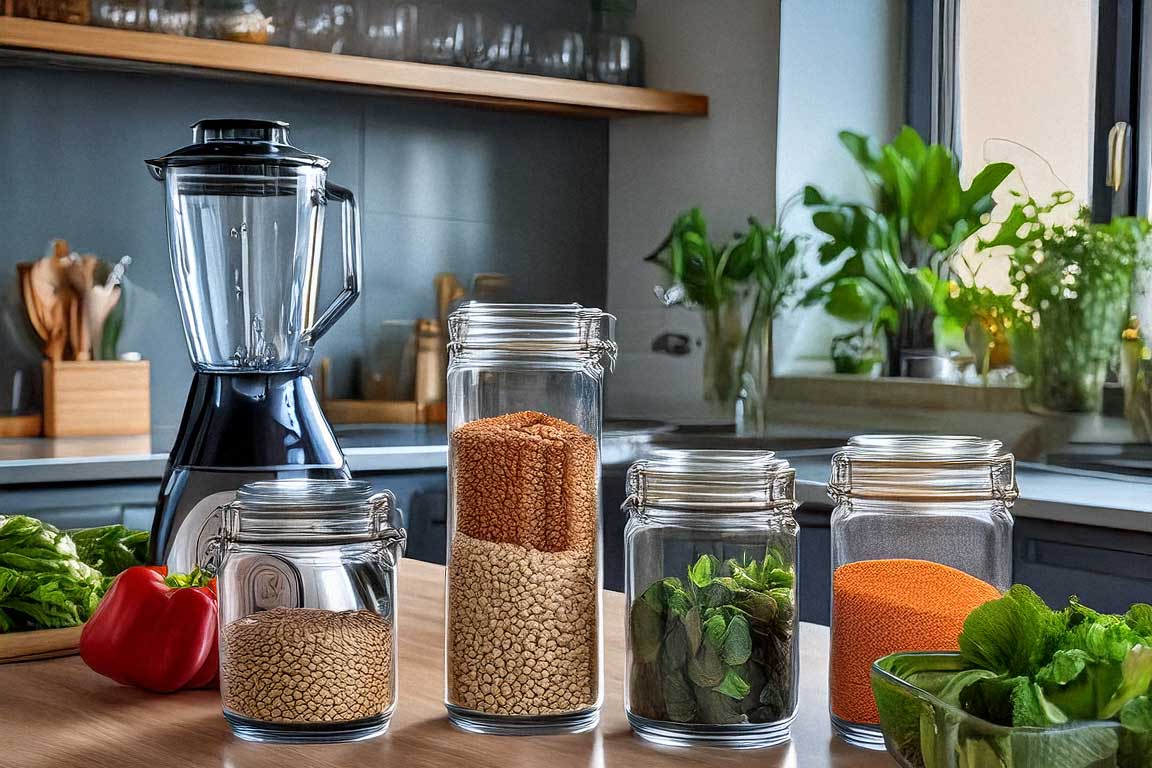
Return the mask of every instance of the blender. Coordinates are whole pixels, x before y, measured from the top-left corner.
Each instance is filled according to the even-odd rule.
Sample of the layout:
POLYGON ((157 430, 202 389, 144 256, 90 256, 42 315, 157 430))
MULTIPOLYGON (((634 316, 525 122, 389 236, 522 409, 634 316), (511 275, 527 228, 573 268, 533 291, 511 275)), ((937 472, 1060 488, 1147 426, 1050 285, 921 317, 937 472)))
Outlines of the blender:
POLYGON ((150 559, 182 574, 198 566, 220 528, 219 507, 234 500, 236 489, 252 481, 292 478, 349 478, 347 463, 321 410, 308 369, 315 342, 341 317, 359 295, 361 256, 358 210, 351 191, 326 181, 329 160, 292 147, 286 122, 224 119, 200 121, 193 126, 193 144, 146 163, 154 178, 164 183, 167 225, 173 276, 194 375, 183 416, 161 487, 150 545, 150 559), (338 296, 316 316, 325 210, 330 199, 340 203, 343 256, 343 286, 338 296))

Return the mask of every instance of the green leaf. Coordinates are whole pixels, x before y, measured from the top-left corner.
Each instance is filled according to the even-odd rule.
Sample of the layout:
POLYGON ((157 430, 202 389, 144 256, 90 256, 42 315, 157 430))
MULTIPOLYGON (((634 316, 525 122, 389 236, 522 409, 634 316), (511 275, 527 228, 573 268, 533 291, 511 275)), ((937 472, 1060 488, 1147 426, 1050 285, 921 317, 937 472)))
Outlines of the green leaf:
POLYGON ((727 627, 727 623, 722 615, 717 614, 712 616, 705 621, 703 625, 703 635, 704 643, 718 652, 722 651, 724 644, 724 640, 727 627))
POLYGON ((655 610, 647 599, 634 600, 630 613, 630 642, 633 653, 641 662, 650 663, 657 660, 663 639, 664 629, 664 623, 663 614, 655 610))
POLYGON ((738 666, 744 663, 750 658, 752 651, 752 642, 750 629, 746 620, 741 616, 737 615, 729 622, 724 636, 721 656, 725 664, 732 666, 738 666))
POLYGON ((699 649, 701 645, 703 637, 703 627, 699 607, 695 605, 680 618, 685 628, 685 635, 690 653, 695 654, 699 649))
POLYGON ((696 699, 691 685, 679 672, 667 673, 663 680, 663 688, 664 702, 669 718, 675 722, 690 722, 695 718, 697 710, 696 699))
POLYGON ((106 577, 113 577, 130 567, 147 564, 149 532, 131 530, 121 525, 110 525, 101 527, 71 530, 68 532, 75 544, 79 558, 87 564, 97 569, 106 577))
POLYGON ((0 629, 7 631, 74 626, 86 620, 95 609, 105 588, 105 579, 99 572, 79 559, 75 544, 67 534, 52 526, 30 517, 0 515, 0 629))
POLYGON ((1023 585, 1014 585, 1003 597, 980 606, 971 612, 965 622, 959 641, 960 651, 965 661, 971 666, 990 670, 1013 677, 1034 674, 1051 655, 1066 625, 1063 616, 1053 611, 1030 589, 1023 585))
POLYGON ((743 610, 755 621, 761 624, 770 625, 775 621, 778 611, 777 601, 767 594, 752 591, 741 595, 738 605, 743 610))
POLYGON ((726 669, 720 655, 708 643, 701 645, 700 651, 688 662, 687 668, 689 679, 696 685, 706 688, 711 688, 720 684, 725 679, 726 669))
POLYGON ((693 565, 689 566, 688 573, 689 580, 699 588, 703 588, 709 585, 719 570, 720 566, 718 559, 709 554, 703 554, 693 565))
POLYGON ((750 687, 748 683, 733 669, 728 669, 721 683, 711 689, 715 691, 736 700, 741 700, 748 694, 750 687))
POLYGON ((1142 696, 1129 702, 1119 713, 1119 719, 1123 727, 1118 752, 1118 766, 1140 766, 1142 761, 1146 763, 1152 752, 1152 698, 1142 696))
POLYGON ((1144 639, 1152 643, 1152 605, 1140 603, 1132 605, 1125 615, 1125 621, 1133 630, 1143 636, 1144 639))

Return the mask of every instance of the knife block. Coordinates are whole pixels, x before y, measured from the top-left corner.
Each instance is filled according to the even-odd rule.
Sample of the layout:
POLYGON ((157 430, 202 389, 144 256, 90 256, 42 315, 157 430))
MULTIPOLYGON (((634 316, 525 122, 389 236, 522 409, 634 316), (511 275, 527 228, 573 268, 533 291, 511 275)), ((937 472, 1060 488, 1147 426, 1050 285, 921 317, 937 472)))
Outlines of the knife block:
POLYGON ((150 366, 148 361, 44 361, 43 366, 44 388, 44 410, 43 419, 44 435, 48 437, 141 435, 150 433, 150 366))

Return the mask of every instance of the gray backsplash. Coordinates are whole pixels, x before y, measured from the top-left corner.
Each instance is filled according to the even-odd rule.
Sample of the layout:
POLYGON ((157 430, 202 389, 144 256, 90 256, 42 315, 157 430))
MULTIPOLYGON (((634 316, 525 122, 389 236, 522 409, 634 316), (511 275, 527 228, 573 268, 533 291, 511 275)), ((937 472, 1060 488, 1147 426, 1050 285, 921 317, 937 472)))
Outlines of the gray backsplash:
MULTIPOLYGON (((319 344, 316 355, 333 358, 333 391, 343 397, 357 393, 356 362, 381 321, 434 315, 432 280, 437 271, 453 271, 468 283, 475 272, 503 272, 513 277, 516 300, 575 301, 603 307, 606 291, 608 134, 605 121, 498 112, 353 93, 337 93, 297 86, 238 84, 172 76, 19 68, 0 69, 0 233, 0 296, 7 306, 0 307, 0 376, 0 399, 10 391, 12 359, 36 360, 34 349, 14 349, 20 329, 12 291, 16 262, 39 258, 51 237, 66 237, 74 248, 112 260, 131 254, 129 319, 120 349, 138 351, 152 362, 153 426, 162 431, 177 424, 191 375, 169 270, 161 186, 150 179, 142 161, 190 142, 189 124, 202 117, 242 116, 290 121, 293 144, 331 159, 330 179, 355 190, 362 209, 365 276, 362 298, 319 344)), ((340 274, 338 223, 333 209, 326 238, 321 302, 334 295, 340 274)))

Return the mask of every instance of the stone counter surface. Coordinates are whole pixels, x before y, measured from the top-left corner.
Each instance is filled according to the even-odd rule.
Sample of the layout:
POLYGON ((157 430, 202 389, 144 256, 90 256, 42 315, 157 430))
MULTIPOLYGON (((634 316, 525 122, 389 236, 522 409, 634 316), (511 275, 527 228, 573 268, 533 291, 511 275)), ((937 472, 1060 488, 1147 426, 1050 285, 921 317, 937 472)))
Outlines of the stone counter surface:
MULTIPOLYGON (((163 473, 171 435, 131 438, 0 439, 0 495, 6 487, 122 481, 158 481, 163 473)), ((1152 533, 1152 478, 1106 474, 1021 462, 1018 466, 1018 482, 1021 493, 1013 511, 1017 516, 1099 527, 1152 533)), ((376 425, 360 427, 339 427, 336 432, 354 473, 369 474, 444 469, 447 461, 446 435, 443 426, 376 425)), ((755 442, 736 438, 721 432, 683 432, 656 435, 654 444, 681 447, 751 447, 774 448, 797 467, 798 497, 802 502, 827 503, 826 482, 833 449, 846 438, 828 429, 789 430, 755 442)))

